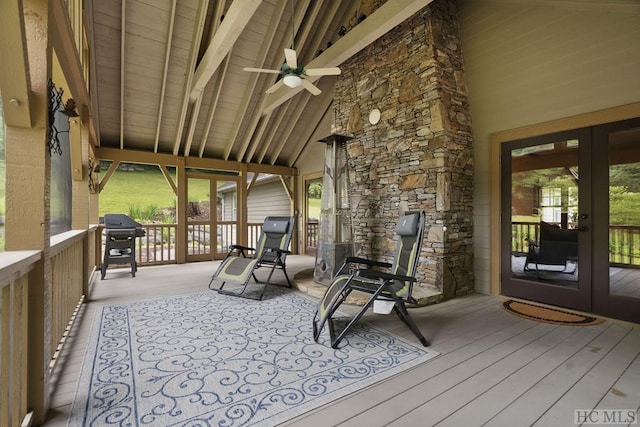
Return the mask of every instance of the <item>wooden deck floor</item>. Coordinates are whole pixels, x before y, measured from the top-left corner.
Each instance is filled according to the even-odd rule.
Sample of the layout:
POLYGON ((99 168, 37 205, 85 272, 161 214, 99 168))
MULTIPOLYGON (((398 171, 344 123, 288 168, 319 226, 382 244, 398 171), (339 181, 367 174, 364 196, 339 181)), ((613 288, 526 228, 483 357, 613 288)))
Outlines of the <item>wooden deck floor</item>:
MULTIPOLYGON (((640 403, 640 326, 609 320, 600 325, 584 327, 558 326, 531 321, 514 316, 501 309, 500 298, 474 294, 436 305, 411 310, 412 315, 431 344, 441 355, 421 365, 295 419, 287 424, 293 426, 429 426, 433 425, 452 426, 563 426, 574 425, 574 409, 632 409, 637 413, 640 403)), ((88 303, 83 306, 78 324, 71 332, 68 342, 56 365, 53 377, 55 387, 52 397, 52 408, 47 426, 65 426, 74 395, 93 316, 100 305, 204 291, 215 266, 212 262, 195 264, 148 267, 139 270, 135 278, 131 278, 127 269, 108 271, 104 281, 96 280, 88 303)), ((414 336, 396 317, 367 314, 363 320, 413 340, 414 336)), ((292 275, 313 265, 311 257, 288 257, 288 270, 292 275)))

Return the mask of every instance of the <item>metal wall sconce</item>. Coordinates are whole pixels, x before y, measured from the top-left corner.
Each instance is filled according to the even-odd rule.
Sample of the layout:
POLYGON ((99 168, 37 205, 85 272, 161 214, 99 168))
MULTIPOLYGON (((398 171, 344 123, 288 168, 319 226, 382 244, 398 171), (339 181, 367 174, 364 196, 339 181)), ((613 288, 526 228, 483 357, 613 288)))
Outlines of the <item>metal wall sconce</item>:
POLYGON ((76 109, 76 104, 73 98, 69 98, 65 104, 63 110, 60 112, 70 118, 76 117, 80 117, 76 109))
POLYGON ((68 133, 70 129, 64 130, 57 129, 55 124, 56 112, 60 111, 63 114, 69 118, 79 117, 76 107, 76 104, 73 98, 68 98, 65 104, 62 103, 63 89, 58 89, 53 82, 51 78, 48 81, 48 125, 47 140, 50 157, 54 152, 62 156, 62 151, 59 136, 62 133, 68 133))

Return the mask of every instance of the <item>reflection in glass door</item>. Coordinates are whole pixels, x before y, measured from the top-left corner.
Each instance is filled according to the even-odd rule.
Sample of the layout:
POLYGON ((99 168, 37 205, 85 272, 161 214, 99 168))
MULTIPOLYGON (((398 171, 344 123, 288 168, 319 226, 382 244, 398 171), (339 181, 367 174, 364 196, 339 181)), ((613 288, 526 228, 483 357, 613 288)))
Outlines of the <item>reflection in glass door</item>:
POLYGON ((579 309, 588 309, 590 302, 590 278, 587 242, 589 215, 588 211, 590 170, 580 165, 588 158, 589 131, 579 130, 506 143, 502 147, 503 170, 502 241, 502 290, 506 295, 579 309))

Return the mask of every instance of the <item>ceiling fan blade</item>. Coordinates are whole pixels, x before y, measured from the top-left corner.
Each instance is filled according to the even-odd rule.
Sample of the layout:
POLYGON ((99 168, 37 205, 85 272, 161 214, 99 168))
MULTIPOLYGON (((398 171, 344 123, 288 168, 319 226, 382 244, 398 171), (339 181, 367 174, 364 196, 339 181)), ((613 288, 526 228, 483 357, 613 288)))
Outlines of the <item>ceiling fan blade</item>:
POLYGON ((290 68, 295 69, 298 67, 297 62, 297 55, 295 50, 285 48, 284 50, 286 61, 287 64, 290 68))
POLYGON ((319 68, 305 69, 305 74, 309 76, 314 76, 335 75, 339 75, 341 74, 341 70, 337 67, 331 67, 329 68, 319 68))
POLYGON ((315 95, 319 95, 322 91, 310 82, 307 80, 302 79, 302 86, 306 89, 312 94, 315 95))
POLYGON ((276 92, 280 87, 284 86, 284 82, 282 79, 278 81, 273 85, 267 89, 265 93, 268 94, 270 94, 276 92))
POLYGON ((254 72, 269 73, 276 74, 280 74, 281 72, 281 70, 264 69, 257 68, 245 67, 242 69, 245 71, 254 72))

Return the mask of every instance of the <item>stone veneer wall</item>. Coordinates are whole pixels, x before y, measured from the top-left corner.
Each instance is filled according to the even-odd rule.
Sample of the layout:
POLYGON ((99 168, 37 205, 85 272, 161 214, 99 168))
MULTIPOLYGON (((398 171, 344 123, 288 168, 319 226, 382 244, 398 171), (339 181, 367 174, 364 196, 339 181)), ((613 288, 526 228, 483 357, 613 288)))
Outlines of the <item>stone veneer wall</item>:
POLYGON ((356 137, 348 145, 355 254, 390 262, 395 246, 394 228, 398 217, 404 210, 424 210, 426 214, 425 236, 417 275, 419 287, 438 291, 437 299, 446 299, 473 291, 472 205, 473 183, 472 144, 472 130, 458 27, 457 11, 454 0, 437 0, 373 43, 340 66, 342 73, 336 84, 334 102, 335 115, 332 132, 356 137), (382 112, 381 119, 376 125, 369 124, 368 115, 375 107, 382 112))

